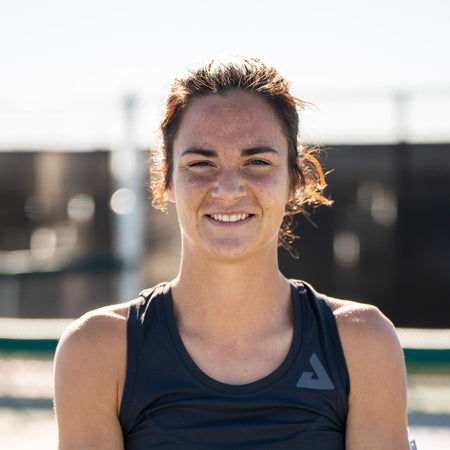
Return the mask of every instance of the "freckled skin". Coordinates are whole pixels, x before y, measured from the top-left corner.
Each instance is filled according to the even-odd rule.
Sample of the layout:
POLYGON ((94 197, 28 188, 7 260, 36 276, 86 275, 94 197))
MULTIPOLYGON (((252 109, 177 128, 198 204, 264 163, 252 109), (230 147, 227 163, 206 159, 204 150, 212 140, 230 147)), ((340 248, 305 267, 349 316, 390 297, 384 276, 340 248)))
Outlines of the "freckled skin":
POLYGON ((194 100, 184 113, 174 144, 173 152, 174 170, 168 193, 170 200, 175 202, 182 234, 183 251, 224 258, 242 258, 275 248, 289 192, 289 180, 287 156, 287 144, 279 121, 269 105, 256 95, 232 90, 224 95, 214 95, 194 100), (248 220, 231 224, 216 223, 209 218, 210 214, 252 214, 248 220), (184 152, 192 148, 211 151, 214 155, 208 156, 184 152), (245 154, 245 149, 268 148, 272 150, 250 155, 245 154))
MULTIPOLYGON (((264 100, 254 94, 237 90, 192 100, 184 113, 173 147, 173 173, 167 194, 176 204, 182 239, 182 251, 179 274, 171 283, 173 310, 178 330, 188 353, 203 372, 219 382, 241 385, 259 380, 276 370, 287 357, 294 334, 294 317, 290 283, 279 271, 277 256, 278 231, 290 192, 286 141, 277 117, 264 100), (221 221, 219 216, 243 215, 244 220, 229 223, 221 221)), ((130 304, 121 303, 90 312, 74 323, 60 340, 55 359, 55 407, 58 424, 58 449, 91 448, 102 450, 124 450, 124 442, 119 417, 127 372, 127 317, 130 304)), ((328 297, 327 302, 335 316, 350 377, 350 391, 345 439, 346 450, 407 450, 406 379, 403 354, 393 326, 375 307, 328 297)))

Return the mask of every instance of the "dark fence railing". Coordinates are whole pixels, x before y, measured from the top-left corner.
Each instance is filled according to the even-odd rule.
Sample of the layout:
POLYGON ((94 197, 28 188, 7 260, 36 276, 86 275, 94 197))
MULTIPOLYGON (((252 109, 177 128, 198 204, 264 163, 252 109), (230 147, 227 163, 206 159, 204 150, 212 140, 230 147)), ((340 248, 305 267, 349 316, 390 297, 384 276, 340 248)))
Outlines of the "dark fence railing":
MULTIPOLYGON (((322 207, 312 213, 308 219, 297 217, 297 233, 300 237, 293 247, 300 259, 294 259, 280 248, 280 265, 286 276, 307 280, 318 290, 333 296, 371 303, 378 306, 400 327, 450 328, 450 182, 450 144, 399 144, 395 145, 348 145, 330 146, 321 159, 326 171, 333 170, 327 177, 328 191, 335 204, 329 208, 322 207)), ((92 308, 119 301, 117 283, 120 266, 113 258, 114 225, 110 202, 114 189, 109 170, 110 151, 76 152, 20 152, 0 153, 0 196, 2 203, 0 214, 0 316, 33 317, 75 317, 92 308), (39 262, 40 267, 31 266, 23 271, 23 261, 28 259, 39 262)), ((146 230, 145 242, 148 267, 158 268, 167 265, 166 260, 160 264, 155 261, 169 245, 177 231, 174 216, 170 225, 167 217, 148 207, 144 218, 146 230)), ((151 269, 144 272, 145 283, 155 283, 151 269)), ((142 151, 141 170, 146 171, 146 153, 142 151)))

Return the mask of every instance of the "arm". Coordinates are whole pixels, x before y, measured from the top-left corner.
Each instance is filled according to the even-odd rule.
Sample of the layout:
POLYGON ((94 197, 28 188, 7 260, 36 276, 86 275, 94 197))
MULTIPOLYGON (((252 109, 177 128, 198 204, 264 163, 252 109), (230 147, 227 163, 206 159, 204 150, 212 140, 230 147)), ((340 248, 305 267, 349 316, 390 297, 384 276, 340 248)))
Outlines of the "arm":
POLYGON ((350 302, 347 306, 335 312, 350 376, 350 391, 346 435, 346 450, 361 450, 365 449, 376 450, 408 450, 406 394, 407 396, 406 376, 403 353, 392 323, 374 307, 350 302))
POLYGON ((63 450, 79 449, 116 450, 124 448, 122 433, 118 418, 118 414, 126 367, 126 318, 107 309, 102 309, 87 314, 80 319, 65 332, 58 346, 55 357, 55 408, 58 427, 58 449, 63 450))

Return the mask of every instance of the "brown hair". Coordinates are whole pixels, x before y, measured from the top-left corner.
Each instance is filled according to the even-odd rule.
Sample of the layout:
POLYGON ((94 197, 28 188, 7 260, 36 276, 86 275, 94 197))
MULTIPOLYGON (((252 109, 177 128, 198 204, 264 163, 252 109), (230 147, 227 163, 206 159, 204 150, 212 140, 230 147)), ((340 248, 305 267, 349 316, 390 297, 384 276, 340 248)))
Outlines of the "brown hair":
POLYGON ((325 177, 320 164, 314 154, 319 149, 298 144, 299 130, 299 111, 303 110, 307 103, 289 94, 289 84, 273 67, 267 66, 257 59, 214 60, 196 68, 189 70, 187 74, 174 80, 166 102, 163 118, 160 127, 162 134, 162 144, 152 152, 150 167, 151 180, 150 185, 153 196, 153 206, 165 211, 167 203, 166 191, 172 175, 173 167, 173 145, 184 111, 193 99, 204 96, 223 93, 232 89, 240 89, 261 96, 272 108, 279 119, 288 144, 288 162, 291 186, 291 197, 286 206, 284 218, 279 234, 279 244, 290 251, 292 242, 296 237, 293 231, 293 215, 300 212, 307 215, 306 206, 317 207, 321 205, 331 205, 332 201, 324 195, 325 177))

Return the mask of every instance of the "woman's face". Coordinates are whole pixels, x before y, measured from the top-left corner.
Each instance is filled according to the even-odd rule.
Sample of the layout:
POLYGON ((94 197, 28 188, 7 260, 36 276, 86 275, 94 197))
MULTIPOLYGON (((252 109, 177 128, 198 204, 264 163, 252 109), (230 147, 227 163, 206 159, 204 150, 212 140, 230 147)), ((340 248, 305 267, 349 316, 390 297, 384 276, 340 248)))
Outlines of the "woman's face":
POLYGON ((223 94, 215 94, 193 100, 184 113, 173 146, 173 174, 167 192, 170 200, 175 202, 182 235, 183 251, 199 252, 223 259, 243 258, 269 250, 276 251, 278 235, 289 194, 288 152, 287 143, 279 121, 272 109, 261 97, 244 91, 233 90, 223 94))

